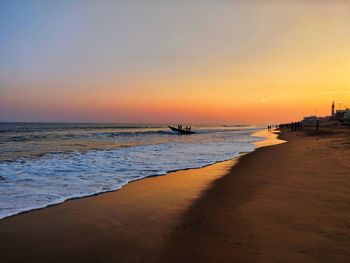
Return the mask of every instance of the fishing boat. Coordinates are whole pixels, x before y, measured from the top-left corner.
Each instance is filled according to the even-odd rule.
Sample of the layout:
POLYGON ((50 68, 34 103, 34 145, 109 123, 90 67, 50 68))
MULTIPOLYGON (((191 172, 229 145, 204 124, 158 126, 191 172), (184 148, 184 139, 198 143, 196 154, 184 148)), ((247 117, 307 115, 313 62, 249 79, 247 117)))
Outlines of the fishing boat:
POLYGON ((181 134, 194 134, 194 132, 189 129, 175 128, 177 127, 168 126, 171 130, 177 132, 181 134))

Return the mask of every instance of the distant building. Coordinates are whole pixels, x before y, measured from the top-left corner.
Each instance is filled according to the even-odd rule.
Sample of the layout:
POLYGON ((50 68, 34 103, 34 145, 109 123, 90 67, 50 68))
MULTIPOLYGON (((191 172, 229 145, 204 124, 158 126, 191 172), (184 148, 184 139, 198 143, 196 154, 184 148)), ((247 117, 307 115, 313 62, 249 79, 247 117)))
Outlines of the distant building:
POLYGON ((326 125, 330 123, 329 121, 329 117, 327 115, 326 117, 320 116, 322 117, 314 116, 306 116, 308 117, 304 117, 303 121, 302 119, 302 124, 305 126, 316 126, 317 124, 317 120, 319 123, 319 125, 326 125))
POLYGON ((344 115, 343 123, 349 125, 350 125, 350 110, 347 110, 347 111, 344 115))
POLYGON ((308 117, 304 117, 302 121, 302 124, 305 126, 315 125, 317 124, 317 120, 318 120, 317 116, 306 116, 308 117))
POLYGON ((338 122, 343 122, 345 115, 347 115, 348 111, 349 113, 350 111, 349 109, 344 109, 346 110, 337 110, 335 113, 335 120, 340 121, 338 122))
POLYGON ((327 125, 331 124, 335 122, 338 122, 350 125, 350 109, 348 108, 341 110, 335 110, 335 105, 334 100, 331 105, 331 116, 322 117, 316 116, 306 116, 302 121, 303 125, 307 126, 311 126, 316 125, 318 120, 320 125, 327 125))

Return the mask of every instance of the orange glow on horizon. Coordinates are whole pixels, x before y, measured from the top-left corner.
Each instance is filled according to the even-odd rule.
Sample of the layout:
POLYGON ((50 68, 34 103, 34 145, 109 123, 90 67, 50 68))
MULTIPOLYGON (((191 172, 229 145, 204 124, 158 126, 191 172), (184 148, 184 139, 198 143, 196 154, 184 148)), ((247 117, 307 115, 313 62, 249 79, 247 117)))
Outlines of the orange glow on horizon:
MULTIPOLYGON (((29 46, 24 48, 20 39, 5 38, 8 50, 4 53, 17 55, 7 57, 1 73, 0 120, 128 122, 172 123, 177 122, 200 123, 273 123, 295 121, 307 115, 329 115, 332 101, 343 102, 342 107, 350 106, 350 18, 347 5, 341 2, 311 1, 307 3, 296 3, 292 2, 268 4, 258 2, 254 4, 243 5, 229 2, 219 5, 208 3, 201 8, 191 4, 185 9, 179 4, 180 9, 157 5, 150 7, 152 16, 145 12, 145 7, 122 10, 121 6, 110 4, 116 11, 131 12, 117 20, 109 5, 101 6, 101 12, 94 13, 94 7, 87 5, 85 24, 75 20, 75 14, 66 14, 73 22, 68 25, 54 24, 33 38, 29 46), (101 30, 92 33, 89 26, 99 24, 101 30), (178 19, 184 10, 189 13, 182 19, 178 19), (160 24, 153 16, 164 20, 160 24), (54 34, 46 38, 52 29, 54 34), (153 11, 160 7, 162 12, 153 11), (71 34, 57 34, 66 31, 71 34), (60 45, 53 45, 55 39, 60 45)), ((25 30, 38 31, 37 22, 29 25, 13 25, 25 30)))

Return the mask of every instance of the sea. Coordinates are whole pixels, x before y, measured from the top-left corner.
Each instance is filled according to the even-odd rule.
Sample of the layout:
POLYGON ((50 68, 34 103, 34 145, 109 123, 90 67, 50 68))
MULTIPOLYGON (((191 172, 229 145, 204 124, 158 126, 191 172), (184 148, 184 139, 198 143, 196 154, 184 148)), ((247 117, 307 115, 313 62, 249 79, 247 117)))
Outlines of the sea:
POLYGON ((214 126, 203 125, 191 128, 196 134, 182 135, 173 132, 165 125, 126 124, 54 123, 0 123, 0 219, 20 213, 60 203, 69 199, 93 195, 119 189, 132 181, 138 180, 146 177, 164 175, 172 171, 202 167, 237 157, 243 153, 252 152, 255 148, 254 143, 263 139, 252 134, 264 128, 253 125, 214 126))

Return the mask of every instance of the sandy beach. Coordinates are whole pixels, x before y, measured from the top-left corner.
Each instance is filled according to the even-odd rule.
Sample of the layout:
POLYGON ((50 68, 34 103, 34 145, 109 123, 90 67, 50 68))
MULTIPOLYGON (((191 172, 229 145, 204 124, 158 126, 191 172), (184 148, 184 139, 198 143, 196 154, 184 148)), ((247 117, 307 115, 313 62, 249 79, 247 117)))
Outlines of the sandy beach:
POLYGON ((336 262, 350 262, 350 206, 349 149, 350 141, 349 130, 335 129, 325 130, 316 133, 312 131, 305 133, 282 132, 281 138, 287 140, 288 143, 261 149, 243 157, 238 164, 231 169, 228 175, 218 180, 187 212, 183 220, 183 226, 175 230, 162 258, 169 262, 336 262))
MULTIPOLYGON (((292 133, 284 130, 279 137, 288 143, 261 148, 240 158, 237 164, 232 160, 203 168, 175 172, 164 176, 148 178, 129 184, 119 191, 69 201, 59 205, 11 217, 0 221, 0 251, 3 262, 187 262, 349 262, 350 258, 350 162, 350 132, 345 129, 324 129, 320 132, 292 133)), ((270 144, 276 144, 275 136, 271 135, 270 144)))

